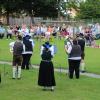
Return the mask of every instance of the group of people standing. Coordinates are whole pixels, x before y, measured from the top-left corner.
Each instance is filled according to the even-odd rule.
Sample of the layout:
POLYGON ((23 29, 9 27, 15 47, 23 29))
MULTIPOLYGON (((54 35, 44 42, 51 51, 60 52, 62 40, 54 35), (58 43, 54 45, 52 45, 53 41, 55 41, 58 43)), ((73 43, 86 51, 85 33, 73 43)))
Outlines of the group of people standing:
POLYGON ((8 45, 10 45, 10 51, 13 52, 13 79, 17 78, 20 79, 21 77, 21 69, 27 69, 28 71, 29 67, 29 62, 33 52, 34 44, 33 39, 32 41, 31 36, 27 35, 22 38, 22 37, 23 36, 19 35, 18 34, 17 39, 15 42, 12 42, 8 45))
MULTIPOLYGON (((84 60, 84 56, 85 56, 84 52, 85 48, 85 42, 84 38, 82 34, 78 34, 76 38, 73 39, 69 36, 66 37, 65 46, 65 50, 68 55, 69 72, 69 78, 72 79, 73 79, 74 70, 75 72, 76 78, 79 79, 80 75, 80 64, 81 66, 81 71, 84 72, 85 72, 84 65, 85 65, 84 60)), ((32 55, 34 44, 30 36, 28 35, 24 36, 23 38, 19 35, 18 34, 16 42, 14 42, 13 47, 13 79, 15 79, 17 74, 17 78, 20 79, 21 77, 21 69, 29 69, 29 62, 32 55)), ((52 59, 54 56, 54 49, 53 45, 50 44, 48 40, 46 43, 41 46, 41 53, 40 51, 41 59, 40 66, 39 68, 38 83, 39 86, 43 86, 44 87, 43 90, 48 90, 48 89, 52 91, 54 90, 54 86, 56 86, 55 78, 54 73, 54 68, 53 64, 52 59)), ((12 45, 11 43, 10 45, 12 45)))
MULTIPOLYGON (((15 42, 12 42, 8 45, 10 45, 10 50, 13 54, 13 71, 12 69, 13 74, 12 78, 14 79, 18 78, 19 80, 21 77, 21 69, 25 69, 29 70, 29 65, 31 57, 33 53, 34 44, 33 39, 32 40, 28 30, 27 29, 25 25, 22 25, 22 29, 20 30, 21 36, 20 34, 16 35, 17 38, 15 42)), ((76 38, 72 39, 69 35, 68 37, 69 33, 66 37, 65 42, 65 51, 68 55, 69 73, 69 78, 71 79, 73 78, 74 70, 75 72, 76 78, 79 79, 80 73, 80 64, 81 66, 81 71, 84 72, 85 72, 85 66, 84 59, 85 53, 84 55, 85 42, 84 35, 82 34, 77 35, 76 38)), ((38 85, 44 87, 43 90, 51 89, 49 90, 53 91, 54 90, 54 86, 56 86, 55 78, 54 73, 54 68, 53 64, 52 59, 54 56, 54 51, 55 53, 54 46, 52 45, 47 41, 46 43, 41 46, 41 60, 39 70, 38 81, 38 85)))
MULTIPOLYGON (((34 44, 33 39, 32 41, 31 36, 27 35, 22 38, 22 37, 23 36, 19 35, 18 34, 17 39, 15 42, 11 42, 10 45, 11 48, 10 49, 11 52, 13 52, 13 77, 11 78, 16 79, 16 78, 19 79, 21 78, 21 69, 29 69, 29 62, 33 52, 34 44)), ((47 90, 48 89, 52 91, 54 90, 54 86, 56 85, 55 81, 54 72, 54 67, 52 61, 52 59, 54 55, 54 46, 52 46, 48 41, 46 42, 41 47, 41 59, 42 59, 40 63, 39 73, 38 80, 38 85, 45 87, 43 89, 43 90, 47 90)))

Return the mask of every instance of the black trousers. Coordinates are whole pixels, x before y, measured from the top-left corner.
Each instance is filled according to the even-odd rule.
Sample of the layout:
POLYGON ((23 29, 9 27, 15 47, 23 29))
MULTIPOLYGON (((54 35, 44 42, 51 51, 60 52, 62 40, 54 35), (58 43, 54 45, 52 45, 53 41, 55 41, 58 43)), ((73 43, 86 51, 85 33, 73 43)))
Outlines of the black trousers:
POLYGON ((23 58, 22 67, 22 69, 26 69, 24 68, 29 69, 30 57, 31 59, 32 54, 22 54, 23 58))
POLYGON ((4 35, 5 34, 0 34, 0 39, 3 39, 4 35))
POLYGON ((1 72, 0 74, 0 84, 1 82, 1 72))
POLYGON ((80 72, 79 69, 80 65, 80 61, 82 60, 76 60, 68 59, 69 67, 69 78, 71 78, 72 80, 73 76, 75 70, 75 75, 77 79, 78 79, 80 75, 79 76, 80 72))
POLYGON ((7 34, 7 40, 8 38, 12 39, 12 34, 7 34))

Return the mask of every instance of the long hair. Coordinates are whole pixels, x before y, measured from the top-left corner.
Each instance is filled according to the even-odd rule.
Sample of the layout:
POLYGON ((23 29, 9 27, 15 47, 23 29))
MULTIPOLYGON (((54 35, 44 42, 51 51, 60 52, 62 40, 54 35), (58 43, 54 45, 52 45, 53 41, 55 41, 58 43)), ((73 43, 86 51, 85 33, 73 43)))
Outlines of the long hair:
POLYGON ((73 43, 74 45, 78 45, 78 41, 75 37, 75 39, 73 39, 73 43))

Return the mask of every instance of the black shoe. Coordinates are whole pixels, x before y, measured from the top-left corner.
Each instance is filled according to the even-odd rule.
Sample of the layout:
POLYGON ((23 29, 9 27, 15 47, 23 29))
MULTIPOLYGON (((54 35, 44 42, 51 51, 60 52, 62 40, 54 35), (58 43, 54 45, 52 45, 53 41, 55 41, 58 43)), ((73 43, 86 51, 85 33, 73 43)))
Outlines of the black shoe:
POLYGON ((26 68, 26 70, 29 70, 29 68, 26 68))
POLYGON ((19 80, 22 78, 17 78, 19 80))
POLYGON ((69 77, 69 79, 73 79, 73 77, 69 77))
POLYGON ((14 79, 16 78, 11 78, 14 79))
POLYGON ((51 91, 54 91, 54 89, 51 89, 51 91))
POLYGON ((76 77, 76 79, 79 79, 79 77, 76 77))
POLYGON ((47 90, 47 87, 44 86, 42 90, 45 91, 47 90))
POLYGON ((45 88, 41 89, 44 91, 47 91, 47 89, 45 88))
POLYGON ((83 70, 85 71, 81 71, 81 73, 85 73, 87 71, 83 70))
POLYGON ((21 67, 21 69, 25 69, 25 67, 21 67))
POLYGON ((54 91, 54 87, 52 86, 50 90, 53 91, 54 91))
POLYGON ((0 84, 1 82, 1 74, 0 76, 0 84))

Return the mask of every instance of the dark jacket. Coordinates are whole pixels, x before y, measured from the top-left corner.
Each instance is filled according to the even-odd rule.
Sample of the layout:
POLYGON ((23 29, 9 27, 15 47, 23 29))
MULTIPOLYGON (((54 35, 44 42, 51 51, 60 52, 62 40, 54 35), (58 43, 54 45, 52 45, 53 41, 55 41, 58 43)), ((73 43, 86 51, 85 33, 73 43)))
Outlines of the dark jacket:
POLYGON ((42 58, 42 60, 49 60, 50 61, 52 57, 51 52, 50 50, 43 50, 43 52, 41 56, 42 58))

